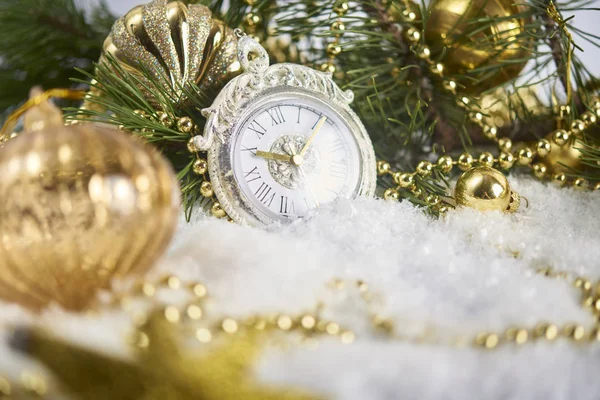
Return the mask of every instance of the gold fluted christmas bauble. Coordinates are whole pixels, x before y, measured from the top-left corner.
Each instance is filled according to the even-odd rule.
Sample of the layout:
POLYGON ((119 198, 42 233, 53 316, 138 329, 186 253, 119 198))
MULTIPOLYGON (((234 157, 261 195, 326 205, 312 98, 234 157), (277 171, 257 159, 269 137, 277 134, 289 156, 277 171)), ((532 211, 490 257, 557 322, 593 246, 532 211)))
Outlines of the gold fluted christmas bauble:
POLYGON ((426 21, 425 34, 426 41, 434 54, 444 54, 441 59, 447 75, 467 74, 470 78, 475 78, 478 82, 468 79, 459 80, 470 92, 479 92, 501 84, 519 75, 525 65, 530 53, 528 44, 531 40, 526 31, 526 26, 530 21, 516 15, 526 12, 527 8, 511 0, 432 0, 428 8, 429 17, 426 21), (490 69, 477 73, 471 72, 474 68, 493 65, 501 67, 491 76, 490 69), (492 23, 485 18, 496 18, 492 23))
POLYGON ((237 57, 237 38, 233 31, 221 21, 214 18, 209 8, 202 5, 193 4, 187 5, 180 1, 155 0, 148 4, 135 7, 115 23, 110 34, 105 41, 101 64, 110 53, 125 71, 131 73, 140 80, 138 87, 155 107, 161 104, 161 99, 156 97, 156 90, 150 90, 154 85, 141 73, 144 69, 150 73, 155 80, 162 82, 164 87, 170 95, 169 102, 184 103, 187 99, 185 93, 189 82, 195 83, 204 91, 217 89, 241 69, 237 57))
POLYGON ((571 173, 575 170, 580 170, 585 167, 581 159, 582 153, 578 148, 579 146, 575 137, 571 136, 566 143, 561 146, 555 143, 552 133, 546 138, 550 144, 550 151, 541 161, 546 167, 549 174, 571 173))
POLYGON ((520 203, 520 199, 519 195, 511 190, 508 180, 504 174, 494 168, 483 166, 478 166, 465 171, 459 178, 456 184, 454 196, 457 205, 468 207, 483 211, 508 211, 512 212, 517 210, 520 203))
POLYGON ((72 310, 81 310, 89 305, 98 289, 108 288, 112 279, 119 276, 146 271, 166 248, 176 227, 180 200, 177 180, 170 165, 161 154, 146 145, 115 129, 91 124, 69 126, 32 123, 42 129, 23 133, 7 142, 0 151, 0 281, 0 299, 21 304, 32 309, 40 309, 53 302, 72 310))

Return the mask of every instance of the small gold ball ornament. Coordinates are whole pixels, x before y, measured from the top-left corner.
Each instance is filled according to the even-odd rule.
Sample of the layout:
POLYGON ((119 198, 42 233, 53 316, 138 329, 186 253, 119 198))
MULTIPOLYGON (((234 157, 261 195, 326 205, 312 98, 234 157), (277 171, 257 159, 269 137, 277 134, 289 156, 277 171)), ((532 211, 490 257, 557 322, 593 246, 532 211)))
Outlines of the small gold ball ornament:
POLYGON ((510 152, 512 148, 512 144, 513 146, 511 139, 504 137, 503 137, 498 140, 498 145, 500 150, 506 152, 510 152))
MULTIPOLYGON (((113 278, 129 274, 145 272, 165 250, 177 225, 180 200, 178 182, 170 165, 159 152, 117 129, 91 124, 65 125, 61 124, 26 124, 25 131, 16 138, 8 141, 0 152, 0 199, 0 233, 0 298, 38 311, 52 302, 71 310, 82 310, 89 306, 98 290, 108 288, 113 278)), ((41 122, 52 121, 50 117, 41 122)))
POLYGON ((479 157, 478 161, 481 165, 485 166, 492 167, 494 163, 494 159, 493 155, 489 152, 483 152, 479 157))
POLYGON ((207 181, 205 181, 201 183, 200 191, 202 196, 206 198, 208 198, 212 197, 214 193, 213 190, 211 182, 207 181))
POLYGON ((417 165, 416 170, 419 175, 423 177, 427 177, 431 175, 433 171, 433 165, 428 161, 422 161, 417 165))
POLYGON ((527 148, 520 149, 518 152, 518 161, 520 165, 529 165, 533 160, 534 154, 532 150, 530 148, 526 147, 527 148))
POLYGON ((543 157, 545 157, 550 153, 551 149, 551 142, 546 139, 541 139, 536 143, 536 148, 538 156, 543 157))
POLYGON ((463 153, 459 156, 458 161, 458 165, 461 170, 465 171, 469 169, 473 166, 474 160, 472 156, 468 153, 463 153))
POLYGON ((178 131, 184 134, 188 134, 192 133, 195 127, 195 125, 193 121, 190 117, 182 117, 177 120, 177 127, 178 131))
POLYGON ((391 166, 389 162, 380 160, 380 161, 377 162, 377 172, 379 176, 380 176, 387 174, 390 170, 391 172, 391 166))
POLYGON ((518 76, 524 67, 530 53, 530 46, 524 45, 522 39, 526 34, 526 26, 530 20, 517 16, 527 11, 526 7, 511 0, 432 0, 428 7, 429 15, 425 25, 426 42, 431 47, 434 54, 443 54, 441 61, 446 68, 447 75, 464 74, 477 67, 494 65, 501 66, 496 74, 490 77, 488 70, 476 75, 469 75, 481 81, 474 83, 470 78, 461 82, 469 91, 478 92, 499 85, 518 76), (485 18, 497 18, 496 22, 490 24, 485 18))
POLYGON ((440 157, 437 161, 437 166, 442 172, 446 174, 450 172, 451 172, 453 165, 453 161, 451 157, 446 155, 440 157))
POLYGON ((570 137, 570 133, 565 130, 561 129, 556 131, 552 134, 552 137, 553 143, 559 146, 563 146, 564 145, 569 141, 570 137))
POLYGON ((465 171, 459 178, 456 184, 454 194, 455 202, 459 205, 468 207, 483 211, 506 211, 513 212, 517 209, 520 198, 518 194, 512 191, 506 176, 497 170, 486 166, 478 166, 465 171))
POLYGON ((398 191, 393 188, 389 188, 385 190, 384 195, 384 199, 387 200, 397 200, 399 199, 399 195, 398 191))
POLYGON ((198 175, 202 175, 206 173, 208 169, 208 164, 206 160, 204 159, 197 159, 194 163, 192 168, 194 173, 198 175))
POLYGON ((544 164, 538 163, 532 165, 533 172, 535 176, 539 179, 543 179, 546 176, 547 172, 547 168, 544 164))
POLYGON ((219 218, 223 218, 227 215, 225 211, 222 207, 220 203, 216 202, 212 205, 211 210, 211 212, 214 217, 219 218))
POLYGON ((415 179, 414 181, 414 176, 408 173, 396 173, 394 176, 394 180, 400 187, 405 189, 412 188, 414 185, 415 179))
POLYGON ((508 152, 501 152, 498 158, 499 166, 504 169, 510 169, 514 165, 515 159, 512 153, 508 152))

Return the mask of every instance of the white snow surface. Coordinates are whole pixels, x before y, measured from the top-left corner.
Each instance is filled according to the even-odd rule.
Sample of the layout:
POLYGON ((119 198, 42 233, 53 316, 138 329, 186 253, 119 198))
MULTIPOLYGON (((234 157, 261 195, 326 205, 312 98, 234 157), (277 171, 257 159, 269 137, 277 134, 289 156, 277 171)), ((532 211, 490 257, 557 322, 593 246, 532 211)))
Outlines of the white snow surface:
MULTIPOLYGON (((355 343, 345 345, 334 339, 320 339, 314 348, 295 344, 287 351, 269 349, 257 365, 256 374, 266 382, 298 385, 335 399, 365 400, 410 399, 600 399, 600 344, 579 344, 561 340, 550 343, 538 341, 519 346, 507 345, 493 351, 449 346, 454 337, 471 337, 480 331, 502 331, 510 326, 529 327, 544 320, 559 324, 573 322, 593 326, 592 314, 582 309, 578 292, 564 280, 547 278, 534 273, 537 267, 548 266, 596 280, 600 277, 600 193, 585 193, 545 185, 526 177, 510 177, 513 188, 529 199, 529 206, 512 215, 463 209, 452 211, 442 220, 431 219, 407 203, 366 200, 338 203, 292 225, 262 229, 248 228, 198 215, 190 225, 182 222, 170 249, 148 276, 157 277, 169 272, 186 281, 203 281, 212 295, 208 311, 212 315, 242 317, 257 313, 279 312, 293 314, 311 310, 318 300, 325 302, 325 315, 357 333, 355 343), (418 337, 427 332, 444 343, 426 344, 386 339, 371 329, 364 305, 356 289, 332 290, 325 285, 333 278, 365 281, 376 298, 371 308, 394 321, 401 336, 418 337)), ((124 312, 106 311, 95 317, 67 313, 53 306, 36 317, 15 305, 0 305, 0 326, 37 323, 75 341, 121 357, 127 353, 125 339, 132 326, 124 312)), ((16 379, 23 370, 42 370, 9 350, 4 339, 10 335, 7 328, 0 329, 0 374, 16 379)), ((180 300, 167 294, 161 297, 167 302, 180 300)))

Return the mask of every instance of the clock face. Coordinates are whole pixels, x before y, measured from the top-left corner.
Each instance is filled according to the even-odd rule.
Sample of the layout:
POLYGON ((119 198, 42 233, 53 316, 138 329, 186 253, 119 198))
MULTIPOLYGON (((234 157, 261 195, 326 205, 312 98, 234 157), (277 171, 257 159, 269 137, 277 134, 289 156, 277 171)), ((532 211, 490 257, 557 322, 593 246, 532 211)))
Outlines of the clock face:
POLYGON ((231 149, 231 162, 233 173, 241 194, 257 210, 269 219, 275 221, 287 221, 305 216, 309 211, 342 198, 356 198, 360 193, 363 169, 361 151, 355 135, 345 120, 335 109, 319 99, 296 92, 269 100, 247 110, 234 133, 235 141, 231 149))

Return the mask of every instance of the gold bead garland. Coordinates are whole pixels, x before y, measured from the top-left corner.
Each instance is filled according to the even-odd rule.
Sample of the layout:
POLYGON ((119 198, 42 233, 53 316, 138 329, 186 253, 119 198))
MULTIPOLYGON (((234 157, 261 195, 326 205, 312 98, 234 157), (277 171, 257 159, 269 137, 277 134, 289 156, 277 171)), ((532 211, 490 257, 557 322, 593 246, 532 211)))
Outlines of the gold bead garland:
MULTIPOLYGON (((462 345, 470 343, 477 347, 492 349, 500 345, 513 343, 519 345, 536 340, 552 341, 561 338, 570 339, 576 342, 600 340, 598 335, 600 312, 600 281, 594 285, 589 279, 547 267, 536 269, 538 274, 551 279, 560 279, 571 284, 580 294, 582 307, 589 310, 595 318, 596 322, 593 326, 587 328, 579 324, 569 323, 562 325, 549 322, 541 322, 529 327, 511 327, 499 332, 480 332, 473 335, 471 340, 467 337, 443 338, 434 336, 435 328, 429 327, 425 335, 415 338, 403 336, 398 333, 394 322, 380 314, 375 308, 375 295, 365 281, 361 279, 346 281, 335 277, 325 285, 333 291, 352 290, 356 291, 367 307, 367 316, 374 331, 394 340, 422 343, 462 345)), ((237 334, 247 330, 300 333, 303 339, 310 339, 316 336, 335 336, 344 344, 353 343, 356 334, 335 321, 323 319, 320 315, 325 306, 322 301, 318 301, 312 312, 297 314, 270 313, 242 318, 225 317, 215 318, 194 329, 196 339, 204 343, 209 342, 221 334, 237 334)), ((205 319, 204 302, 208 297, 208 292, 202 283, 193 283, 183 286, 177 277, 169 276, 155 283, 141 282, 133 286, 135 290, 128 295, 115 297, 113 304, 123 307, 123 298, 139 296, 153 298, 157 290, 147 290, 148 286, 158 289, 185 290, 196 300, 182 307, 165 306, 163 310, 164 318, 173 323, 198 322, 205 319), (174 286, 168 282, 178 282, 174 286)))
POLYGON ((349 4, 345 1, 338 1, 334 3, 332 11, 338 16, 332 24, 330 28, 334 35, 334 40, 326 46, 327 61, 320 65, 320 71, 327 72, 332 74, 336 72, 336 67, 334 63, 335 58, 342 52, 342 48, 340 44, 341 39, 345 32, 346 28, 342 18, 346 14, 349 9, 349 4))
POLYGON ((528 7, 509 0, 498 0, 489 2, 484 0, 431 0, 427 6, 428 18, 423 22, 425 29, 421 34, 431 46, 435 54, 443 58, 445 69, 453 75, 460 75, 483 66, 499 66, 495 73, 488 71, 473 75, 468 79, 461 79, 461 84, 470 92, 481 92, 488 88, 497 86, 518 76, 531 55, 533 41, 531 37, 525 37, 526 31, 531 29, 531 17, 527 11, 528 7), (491 17, 497 18, 495 22, 478 22, 491 17), (522 40, 513 40, 520 35, 522 40))
POLYGON ((262 315, 254 315, 244 318, 235 318, 227 316, 208 319, 205 310, 205 301, 209 298, 209 294, 204 283, 194 282, 183 285, 177 276, 169 275, 155 282, 141 281, 134 284, 130 292, 123 294, 114 294, 110 302, 113 306, 121 308, 130 314, 131 318, 135 321, 139 320, 139 316, 133 312, 130 306, 136 298, 154 298, 159 290, 185 291, 193 300, 183 306, 176 307, 169 305, 163 306, 162 312, 165 319, 173 323, 181 323, 183 329, 192 329, 197 340, 203 343, 210 342, 221 334, 235 334, 250 330, 290 332, 300 333, 304 339, 321 335, 337 337, 342 343, 351 343, 354 339, 354 333, 335 321, 326 320, 321 317, 319 304, 310 312, 295 315, 279 313, 270 313, 262 315), (201 326, 188 326, 189 323, 201 323, 201 326))
POLYGON ((135 110, 134 113, 148 119, 155 119, 160 122, 163 126, 170 128, 174 128, 183 136, 189 137, 187 144, 187 148, 190 153, 195 155, 196 159, 192 165, 192 172, 201 177, 201 182, 199 188, 201 195, 210 201, 209 210, 213 216, 220 219, 226 218, 231 222, 215 195, 208 175, 208 164, 205 158, 206 154, 200 152, 196 147, 194 143, 194 137, 200 134, 200 129, 189 116, 177 117, 171 116, 167 113, 163 111, 158 111, 153 117, 142 110, 135 110))
POLYGON ((263 20, 256 6, 258 2, 257 0, 244 0, 244 2, 249 8, 248 13, 244 16, 242 24, 243 24, 244 30, 248 35, 258 41, 261 39, 258 35, 258 28, 263 24, 263 20))
MULTIPOLYGON (((422 43, 423 32, 415 23, 415 15, 409 2, 398 2, 393 5, 398 9, 396 13, 408 27, 404 28, 404 37, 421 60, 428 65, 429 72, 443 80, 443 87, 455 96, 457 105, 464 109, 470 121, 480 127, 485 137, 497 143, 500 153, 495 159, 490 152, 482 152, 476 160, 471 154, 465 152, 455 161, 448 155, 441 156, 431 170, 424 171, 421 163, 417 166, 416 173, 394 171, 388 161, 378 162, 378 176, 390 175, 397 186, 386 190, 383 198, 396 200, 400 197, 399 190, 403 189, 408 190, 436 214, 443 214, 452 206, 446 202, 429 203, 427 194, 425 194, 414 184, 415 176, 425 178, 435 171, 445 175, 449 174, 454 166, 458 166, 463 172, 478 165, 509 170, 516 164, 529 167, 537 178, 542 179, 546 177, 550 166, 534 161, 542 160, 552 154, 553 146, 558 146, 572 152, 573 141, 586 129, 596 123, 600 114, 600 99, 594 97, 590 104, 591 111, 584 112, 580 119, 573 120, 569 125, 569 130, 560 129, 549 135, 553 140, 552 144, 548 138, 541 139, 532 147, 514 146, 510 138, 498 136, 498 128, 485 114, 475 99, 464 95, 459 95, 457 91, 458 86, 456 82, 444 77, 444 64, 431 61, 429 48, 422 43)), ((600 183, 592 186, 581 176, 569 180, 562 170, 552 175, 551 180, 560 185, 569 184, 580 189, 600 189, 600 183)), ((570 108, 566 106, 559 107, 561 120, 569 114, 570 108)), ((329 64, 333 61, 331 57, 329 64)))
POLYGON ((0 375, 0 399, 15 399, 28 398, 45 399, 49 391, 47 381, 37 374, 26 372, 22 372, 19 382, 12 382, 0 375))
MULTIPOLYGON (((113 293, 110 302, 114 307, 119 307, 129 314, 137 328, 131 338, 132 345, 145 349, 150 343, 142 327, 155 311, 139 315, 134 312, 131 305, 136 299, 155 299, 159 290, 185 291, 192 300, 183 306, 163 305, 159 312, 164 320, 179 327, 203 344, 210 343, 221 335, 238 335, 254 331, 290 334, 300 334, 300 343, 311 346, 317 337, 336 337, 342 344, 352 344, 356 338, 355 333, 332 320, 324 319, 320 316, 325 304, 319 300, 313 311, 298 314, 270 313, 239 318, 226 316, 207 318, 205 301, 210 297, 206 286, 198 282, 184 283, 172 274, 152 282, 143 280, 136 282, 126 294, 113 293)), ((332 291, 355 290, 367 307, 366 315, 374 332, 391 340, 418 344, 442 344, 460 348, 470 344, 477 348, 492 350, 504 345, 522 346, 527 343, 543 341, 552 342, 562 338, 577 343, 591 343, 600 341, 600 281, 593 285, 590 279, 545 267, 537 269, 538 274, 551 279, 560 279, 571 284, 579 293, 582 307, 590 311, 596 321, 590 328, 576 323, 559 324, 548 322, 541 322, 529 327, 515 326, 498 331, 482 331, 470 337, 439 337, 434 327, 427 327, 422 335, 416 337, 400 335, 394 321, 384 316, 375 309, 375 295, 365 281, 360 279, 348 281, 335 278, 326 284, 332 291)), ((44 398, 48 386, 44 379, 29 373, 23 373, 21 383, 12 383, 0 376, 0 395, 8 396, 20 392, 44 398)), ((517 258, 519 253, 513 253, 517 258)))

